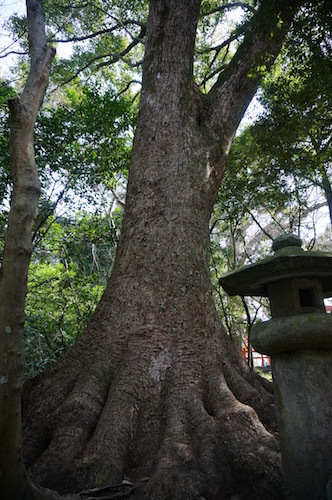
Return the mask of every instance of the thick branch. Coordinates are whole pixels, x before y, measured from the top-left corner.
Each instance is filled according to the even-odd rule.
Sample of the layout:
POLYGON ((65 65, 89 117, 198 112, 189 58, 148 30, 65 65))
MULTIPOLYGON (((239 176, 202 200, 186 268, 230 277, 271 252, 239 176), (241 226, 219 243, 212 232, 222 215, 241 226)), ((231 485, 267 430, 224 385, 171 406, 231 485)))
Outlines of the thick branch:
POLYGON ((239 123, 259 84, 263 75, 269 70, 278 54, 290 24, 298 7, 302 3, 298 0, 284 0, 274 1, 266 0, 261 3, 260 8, 253 17, 244 39, 228 67, 219 77, 216 83, 210 92, 210 99, 206 116, 210 128, 218 135, 222 132, 225 138, 225 131, 230 138, 233 136, 239 123))

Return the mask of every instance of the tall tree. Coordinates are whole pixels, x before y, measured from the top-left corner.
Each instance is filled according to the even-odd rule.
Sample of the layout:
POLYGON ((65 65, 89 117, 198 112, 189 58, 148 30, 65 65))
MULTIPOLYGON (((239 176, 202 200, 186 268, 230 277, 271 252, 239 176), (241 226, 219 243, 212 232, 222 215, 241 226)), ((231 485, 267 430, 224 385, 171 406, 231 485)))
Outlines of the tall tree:
POLYGON ((24 361, 23 340, 24 310, 27 282, 27 276, 32 247, 31 240, 32 225, 36 214, 40 188, 40 184, 35 164, 34 151, 34 128, 38 112, 47 87, 51 65, 55 50, 47 45, 44 22, 44 13, 42 0, 27 0, 30 61, 30 71, 23 91, 19 99, 9 100, 11 125, 10 144, 10 157, 12 169, 13 190, 0 275, 0 441, 0 490, 10 498, 32 498, 35 493, 26 475, 23 463, 21 427, 21 399, 24 361))
POLYGON ((175 499, 204 497, 229 498, 235 495, 259 498, 282 498, 282 482, 277 441, 273 434, 274 422, 270 390, 241 363, 219 321, 212 298, 209 270, 209 219, 224 172, 235 131, 264 73, 268 71, 278 53, 300 1, 261 1, 232 60, 220 74, 207 94, 200 93, 192 76, 196 33, 201 6, 201 0, 151 0, 146 34, 141 101, 131 161, 123 226, 113 271, 106 290, 88 327, 72 349, 44 375, 28 383, 25 392, 25 453, 27 466, 35 481, 63 492, 120 480, 124 473, 152 498, 175 499))

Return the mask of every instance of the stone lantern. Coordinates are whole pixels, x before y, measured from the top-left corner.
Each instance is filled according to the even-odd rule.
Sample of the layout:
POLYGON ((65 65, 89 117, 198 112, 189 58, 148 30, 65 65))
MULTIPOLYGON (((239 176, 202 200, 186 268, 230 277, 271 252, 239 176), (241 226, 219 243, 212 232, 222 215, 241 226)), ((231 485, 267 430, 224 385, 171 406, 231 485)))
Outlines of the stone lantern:
POLYGON ((323 298, 332 296, 332 253, 312 252, 301 250, 301 239, 293 235, 281 235, 272 242, 275 255, 220 277, 220 283, 229 295, 254 296, 264 296, 269 298, 271 309, 272 319, 254 326, 251 333, 252 345, 256 351, 271 356, 272 371, 284 475, 286 498, 296 500, 315 499, 325 499, 332 500, 332 314, 326 314, 323 298))

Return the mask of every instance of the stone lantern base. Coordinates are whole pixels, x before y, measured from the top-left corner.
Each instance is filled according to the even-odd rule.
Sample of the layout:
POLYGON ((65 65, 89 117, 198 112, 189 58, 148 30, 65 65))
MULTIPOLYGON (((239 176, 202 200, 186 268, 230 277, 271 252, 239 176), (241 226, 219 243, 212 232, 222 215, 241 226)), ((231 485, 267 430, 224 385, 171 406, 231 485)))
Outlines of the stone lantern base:
POLYGON ((282 353, 272 355, 272 367, 278 424, 280 439, 286 494, 287 499, 310 500, 326 499, 332 500, 332 351, 320 351, 313 350, 282 353))
POLYGON ((309 314, 274 319, 254 326, 252 333, 252 342, 255 349, 271 356, 275 398, 285 483, 286 498, 294 500, 332 500, 332 315, 322 314, 309 314))

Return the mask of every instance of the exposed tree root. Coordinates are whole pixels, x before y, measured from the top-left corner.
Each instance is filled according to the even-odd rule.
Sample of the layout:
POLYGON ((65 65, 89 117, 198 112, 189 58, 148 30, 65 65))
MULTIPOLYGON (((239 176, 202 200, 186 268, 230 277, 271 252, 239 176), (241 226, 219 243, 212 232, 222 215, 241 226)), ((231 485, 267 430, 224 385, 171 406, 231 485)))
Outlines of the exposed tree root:
POLYGON ((64 494, 98 487, 100 492, 91 498, 113 498, 111 489, 103 497, 103 485, 120 483, 125 474, 138 488, 122 492, 137 498, 184 500, 204 497, 208 499, 249 498, 283 498, 280 460, 277 440, 270 432, 274 425, 272 399, 257 377, 251 374, 236 355, 224 356, 223 350, 229 349, 228 340, 220 334, 212 347, 206 340, 198 351, 185 354, 180 363, 172 362, 172 346, 161 339, 153 347, 148 342, 139 348, 135 342, 127 344, 126 354, 119 362, 116 369, 101 356, 96 355, 78 374, 54 369, 39 380, 28 384, 25 398, 26 432, 26 456, 30 474, 36 482, 64 494))

